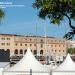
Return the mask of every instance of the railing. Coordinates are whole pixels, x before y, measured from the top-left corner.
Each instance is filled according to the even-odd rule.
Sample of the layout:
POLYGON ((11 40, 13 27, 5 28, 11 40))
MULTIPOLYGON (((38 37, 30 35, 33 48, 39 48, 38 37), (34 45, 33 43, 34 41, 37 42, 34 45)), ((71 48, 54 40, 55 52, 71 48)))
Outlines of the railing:
POLYGON ((32 69, 29 70, 31 71, 5 71, 1 74, 4 75, 52 75, 51 72, 39 71, 32 71, 32 69))
POLYGON ((75 71, 54 71, 53 70, 52 75, 75 75, 75 71))

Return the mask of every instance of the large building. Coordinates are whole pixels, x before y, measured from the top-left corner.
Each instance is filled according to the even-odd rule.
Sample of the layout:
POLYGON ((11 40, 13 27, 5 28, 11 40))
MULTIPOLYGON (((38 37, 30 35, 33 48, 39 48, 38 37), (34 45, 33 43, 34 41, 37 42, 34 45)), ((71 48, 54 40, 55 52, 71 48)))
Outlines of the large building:
POLYGON ((12 58, 13 57, 14 58, 16 56, 23 56, 26 52, 28 47, 29 47, 35 56, 48 56, 52 59, 54 60, 58 60, 65 57, 63 56, 66 56, 67 52, 67 46, 68 48, 67 43, 65 39, 58 39, 53 37, 49 37, 35 36, 26 36, 20 35, 6 34, 0 34, 0 49, 6 50, 10 50, 10 57, 12 58))

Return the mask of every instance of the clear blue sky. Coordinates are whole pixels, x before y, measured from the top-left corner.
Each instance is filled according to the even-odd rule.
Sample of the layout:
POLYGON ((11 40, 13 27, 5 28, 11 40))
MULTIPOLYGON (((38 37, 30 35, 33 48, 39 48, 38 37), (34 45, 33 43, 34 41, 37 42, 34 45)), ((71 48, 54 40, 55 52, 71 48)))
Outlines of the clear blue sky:
POLYGON ((64 20, 60 26, 50 24, 50 23, 47 19, 46 21, 41 19, 36 15, 38 15, 38 11, 36 9, 32 8, 32 2, 33 4, 34 0, 1 0, 4 1, 10 1, 14 3, 12 4, 21 4, 25 6, 23 7, 17 7, 11 8, 13 7, 5 8, 3 9, 5 13, 5 16, 3 20, 2 21, 0 28, 0 33, 5 33, 9 34, 7 33, 13 34, 17 34, 32 35, 37 35, 35 34, 39 35, 43 35, 44 37, 45 33, 45 27, 46 25, 46 29, 47 33, 46 31, 47 36, 51 36, 60 38, 64 37, 62 36, 69 31, 68 23, 69 22, 65 20, 65 22, 64 20), (36 24, 37 26, 37 34, 36 31, 36 24))

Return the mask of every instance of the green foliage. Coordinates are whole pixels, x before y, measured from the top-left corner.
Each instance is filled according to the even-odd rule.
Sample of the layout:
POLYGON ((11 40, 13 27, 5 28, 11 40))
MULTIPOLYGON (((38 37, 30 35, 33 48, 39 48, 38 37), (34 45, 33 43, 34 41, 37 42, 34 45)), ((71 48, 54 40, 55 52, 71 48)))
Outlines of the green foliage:
POLYGON ((5 14, 3 10, 1 8, 0 10, 0 21, 5 15, 5 14))
POLYGON ((64 18, 64 16, 67 16, 64 14, 67 14, 70 18, 75 20, 75 0, 35 0, 34 4, 33 2, 33 7, 38 9, 39 11, 39 17, 43 19, 44 19, 48 18, 51 22, 52 23, 57 24, 55 23, 59 24, 64 18))
POLYGON ((44 19, 49 19, 51 23, 56 24, 60 25, 59 24, 66 18, 63 17, 67 17, 68 21, 69 21, 69 25, 71 29, 70 32, 66 33, 64 37, 64 38, 69 39, 73 39, 73 38, 75 34, 75 27, 72 25, 71 20, 74 20, 75 22, 75 0, 35 0, 34 4, 33 2, 33 6, 35 9, 36 7, 39 12, 38 16, 43 19, 46 20, 44 19))
POLYGON ((75 48, 69 48, 68 51, 68 53, 73 54, 75 54, 75 48))

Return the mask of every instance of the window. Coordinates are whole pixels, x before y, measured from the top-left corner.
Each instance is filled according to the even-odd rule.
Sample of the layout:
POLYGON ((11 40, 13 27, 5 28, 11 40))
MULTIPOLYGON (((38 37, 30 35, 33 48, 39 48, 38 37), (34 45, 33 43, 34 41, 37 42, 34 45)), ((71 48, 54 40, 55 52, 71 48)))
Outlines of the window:
POLYGON ((16 43, 15 45, 17 46, 19 44, 16 43))
POLYGON ((41 43, 43 43, 43 40, 41 38, 41 43))
POLYGON ((27 46, 27 44, 24 45, 27 46))
POLYGON ((64 50, 63 51, 64 53, 64 50))
POLYGON ((7 45, 10 45, 10 43, 7 43, 7 45))
POLYGON ((36 44, 33 45, 36 46, 36 44))
POLYGON ((32 46, 32 44, 29 45, 32 46))
POLYGON ((6 50, 10 52, 10 49, 8 49, 6 50))
POLYGON ((35 56, 37 54, 37 50, 34 50, 33 54, 34 53, 35 56))
POLYGON ((7 40, 10 40, 10 38, 7 38, 7 40))
POLYGON ((14 52, 14 54, 18 54, 18 50, 16 49, 14 52))
POLYGON ((43 54, 43 50, 40 50, 40 54, 43 54))
POLYGON ((22 46, 22 43, 19 45, 22 46))
POLYGON ((0 38, 3 40, 5 40, 5 38, 0 38))
POLYGON ((5 45, 5 43, 1 43, 1 45, 5 45))
POLYGON ((53 42, 53 40, 50 41, 53 42))
POLYGON ((32 41, 32 39, 29 40, 32 41))
POLYGON ((57 52, 57 50, 54 51, 57 52))
POLYGON ((25 40, 27 40, 26 38, 25 40))
POLYGON ((20 53, 21 54, 23 54, 23 50, 21 48, 20 53))
POLYGON ((64 48, 64 45, 63 46, 64 48))
POLYGON ((27 51, 27 49, 25 49, 24 53, 28 52, 27 51))
POLYGON ((60 48, 60 45, 59 46, 60 48))
POLYGON ((5 49, 0 49, 3 51, 5 51, 5 49))
POLYGON ((61 50, 58 51, 61 52, 61 50))

